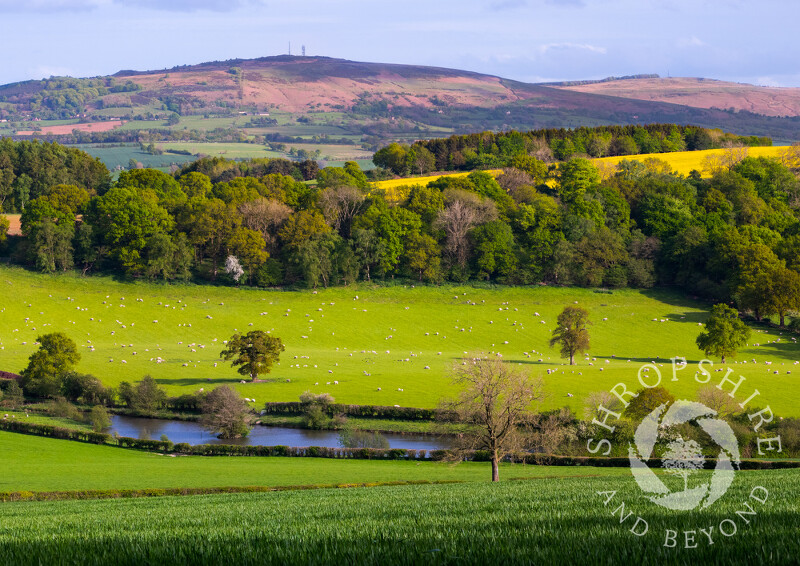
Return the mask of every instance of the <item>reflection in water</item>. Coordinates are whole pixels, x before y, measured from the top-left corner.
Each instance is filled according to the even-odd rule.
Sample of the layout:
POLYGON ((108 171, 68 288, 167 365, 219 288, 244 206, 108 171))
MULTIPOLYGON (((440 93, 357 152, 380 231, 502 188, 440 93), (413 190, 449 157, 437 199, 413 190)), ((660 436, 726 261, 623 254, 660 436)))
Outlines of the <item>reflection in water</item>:
MULTIPOLYGON (((255 426, 245 439, 219 439, 195 422, 178 421, 113 415, 111 433, 115 432, 121 436, 134 438, 159 440, 164 434, 172 443, 209 444, 263 445, 339 447, 339 436, 337 431, 324 431, 278 427, 255 426)), ((446 440, 434 436, 390 433, 382 434, 389 442, 390 447, 421 450, 434 450, 448 447, 446 440)))

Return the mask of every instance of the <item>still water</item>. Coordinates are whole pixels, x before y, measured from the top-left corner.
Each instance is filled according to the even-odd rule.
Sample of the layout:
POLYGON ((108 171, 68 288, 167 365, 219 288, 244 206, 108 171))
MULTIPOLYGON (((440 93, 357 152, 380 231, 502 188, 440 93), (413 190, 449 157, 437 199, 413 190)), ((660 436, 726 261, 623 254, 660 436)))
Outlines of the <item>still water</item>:
MULTIPOLYGON (((110 433, 115 432, 121 436, 143 439, 159 440, 165 434, 172 443, 209 444, 264 445, 266 446, 279 445, 301 447, 309 446, 330 447, 339 447, 339 436, 337 431, 312 430, 280 427, 255 426, 245 439, 219 439, 195 422, 178 421, 113 415, 110 433)), ((399 448, 421 450, 431 450, 447 448, 447 442, 435 436, 391 433, 382 434, 388 441, 391 448, 399 448)))

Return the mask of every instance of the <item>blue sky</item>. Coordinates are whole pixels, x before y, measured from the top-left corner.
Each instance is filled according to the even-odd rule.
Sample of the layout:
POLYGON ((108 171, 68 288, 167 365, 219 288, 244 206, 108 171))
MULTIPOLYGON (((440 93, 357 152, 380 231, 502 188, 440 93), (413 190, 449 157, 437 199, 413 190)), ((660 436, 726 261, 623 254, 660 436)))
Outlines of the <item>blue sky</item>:
POLYGON ((207 61, 286 54, 290 41, 296 55, 305 44, 307 54, 367 61, 431 65, 471 70, 524 81, 573 80, 643 73, 703 77, 774 86, 800 86, 800 71, 796 57, 800 47, 800 35, 794 29, 800 13, 800 3, 795 0, 441 0, 392 2, 373 0, 0 0, 0 32, 5 48, 0 69, 0 84, 54 75, 91 76, 110 74, 122 69, 149 70, 207 61))

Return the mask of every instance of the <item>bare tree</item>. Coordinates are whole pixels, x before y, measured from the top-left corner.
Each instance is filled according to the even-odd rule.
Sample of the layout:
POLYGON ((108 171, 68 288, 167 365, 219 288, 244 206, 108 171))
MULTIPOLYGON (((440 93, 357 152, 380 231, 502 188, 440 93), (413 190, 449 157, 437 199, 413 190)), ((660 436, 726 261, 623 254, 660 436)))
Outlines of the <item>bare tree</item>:
POLYGON ((452 265, 456 265, 461 268, 465 267, 469 254, 469 242, 467 236, 470 229, 479 224, 493 220, 497 218, 497 212, 496 207, 490 199, 483 199, 477 194, 455 189, 447 189, 444 193, 446 205, 439 213, 435 224, 445 232, 444 252, 452 265))
POLYGON ((292 213, 292 209, 285 204, 275 200, 261 198, 254 201, 246 202, 239 206, 239 211, 242 216, 244 227, 261 232, 268 250, 271 254, 276 251, 275 246, 279 229, 292 213))
POLYGON ((253 419, 248 405, 239 393, 226 385, 222 385, 216 388, 206 395, 201 404, 202 414, 199 422, 207 429, 217 434, 219 438, 227 439, 244 437, 249 433, 253 419))
POLYGON ((468 255, 468 245, 467 234, 474 225, 476 212, 461 201, 455 201, 438 213, 437 225, 443 229, 445 234, 444 252, 452 264, 465 267, 468 255))
POLYGON ((531 175, 526 172, 519 169, 509 167, 503 169, 503 174, 497 177, 497 182, 506 192, 510 192, 514 189, 524 186, 536 186, 537 182, 531 175))
POLYGON ((533 379, 528 374, 514 366, 505 363, 498 357, 485 354, 474 354, 463 358, 452 367, 452 382, 461 389, 456 398, 442 401, 443 414, 453 416, 468 427, 457 438, 451 454, 456 459, 462 459, 466 451, 484 450, 489 452, 492 466, 492 481, 499 481, 499 462, 507 455, 524 448, 526 436, 521 428, 530 419, 532 403, 543 400, 543 381, 539 378, 533 379))
POLYGON ((570 424, 575 418, 569 409, 564 407, 556 413, 533 415, 528 424, 531 432, 530 437, 531 448, 536 452, 536 461, 541 464, 550 464, 553 455, 558 453, 559 449, 567 448, 569 444, 577 439, 576 431, 570 424))
POLYGON ((737 402, 727 392, 712 385, 698 389, 696 395, 697 401, 716 412, 721 417, 726 417, 741 411, 737 402))
POLYGON ((350 238, 352 220, 361 210, 364 205, 364 196, 359 188, 351 186, 338 186, 324 189, 319 198, 319 203, 327 222, 345 238, 350 238))
POLYGON ((624 408, 622 402, 613 394, 609 391, 605 391, 592 392, 587 396, 584 402, 584 416, 588 421, 597 416, 598 411, 601 406, 613 412, 621 412, 624 408))

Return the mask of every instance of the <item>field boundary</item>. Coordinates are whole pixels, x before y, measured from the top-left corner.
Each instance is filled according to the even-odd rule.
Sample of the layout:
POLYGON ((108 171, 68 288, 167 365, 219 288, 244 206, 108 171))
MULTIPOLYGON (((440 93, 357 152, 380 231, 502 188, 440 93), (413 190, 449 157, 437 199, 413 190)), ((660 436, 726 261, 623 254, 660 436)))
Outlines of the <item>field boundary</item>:
POLYGON ((99 490, 32 491, 0 492, 0 502, 47 501, 144 498, 149 497, 182 496, 246 493, 258 493, 328 489, 343 489, 400 486, 456 484, 465 483, 465 480, 410 480, 402 481, 365 482, 336 484, 314 484, 279 486, 238 486, 220 487, 176 488, 121 489, 99 490))
MULTIPOLYGON (((0 430, 8 432, 53 438, 175 456, 229 456, 252 457, 311 457, 316 458, 397 461, 441 461, 452 459, 453 455, 449 450, 419 450, 396 448, 381 449, 371 448, 334 448, 313 446, 303 447, 291 447, 283 445, 267 446, 212 445, 208 444, 192 445, 167 441, 145 440, 126 437, 113 437, 109 434, 75 430, 49 425, 0 420, 0 430)), ((629 457, 569 456, 538 453, 515 453, 508 458, 511 462, 529 465, 609 467, 630 467, 629 457)), ((800 460, 771 460, 743 459, 740 464, 741 470, 759 470, 800 468, 800 460)), ((491 461, 488 451, 477 450, 461 455, 458 459, 463 461, 484 462, 491 461)), ((716 459, 706 459, 704 467, 711 470, 716 464, 716 459)), ((647 463, 661 463, 660 458, 650 458, 647 463)))

